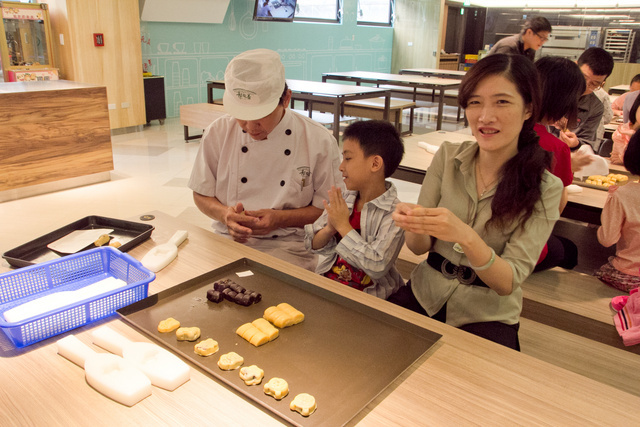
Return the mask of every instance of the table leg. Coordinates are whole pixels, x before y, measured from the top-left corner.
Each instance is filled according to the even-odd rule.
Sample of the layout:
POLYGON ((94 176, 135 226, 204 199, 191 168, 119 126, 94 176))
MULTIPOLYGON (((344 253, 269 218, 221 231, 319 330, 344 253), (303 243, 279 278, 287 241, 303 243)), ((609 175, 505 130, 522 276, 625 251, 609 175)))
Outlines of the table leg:
POLYGON ((439 103, 438 108, 437 123, 436 130, 440 130, 442 126, 443 116, 444 96, 445 91, 442 87, 439 92, 439 103))
POLYGON ((341 104, 337 98, 334 102, 334 124, 333 122, 334 130, 334 136, 336 140, 336 141, 339 145, 339 137, 340 133, 339 130, 340 124, 340 120, 341 104))

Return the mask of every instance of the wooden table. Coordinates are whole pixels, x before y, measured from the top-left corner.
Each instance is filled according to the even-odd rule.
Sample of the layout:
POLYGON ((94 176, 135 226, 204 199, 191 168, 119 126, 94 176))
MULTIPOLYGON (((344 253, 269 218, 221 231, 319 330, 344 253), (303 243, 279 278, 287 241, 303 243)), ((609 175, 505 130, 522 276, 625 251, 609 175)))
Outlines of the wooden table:
POLYGON ((405 74, 420 75, 426 77, 438 77, 445 78, 458 79, 462 80, 466 74, 466 71, 450 70, 439 69, 425 68, 411 68, 407 69, 401 69, 398 74, 405 74))
MULTIPOLYGON (((405 146, 405 155, 400 165, 392 177, 420 184, 422 183, 427 169, 434 156, 418 145, 419 141, 438 147, 443 141, 460 142, 476 139, 473 136, 456 132, 437 131, 419 135, 414 135, 403 138, 405 146)), ((601 212, 607 197, 607 191, 582 186, 582 193, 570 193, 567 205, 563 211, 562 216, 567 218, 599 225, 601 212)))
MULTIPOLYGON (((166 242, 179 229, 189 230, 189 239, 180 246, 178 258, 158 274, 156 280, 151 283, 149 293, 153 294, 244 257, 249 258, 336 293, 439 333, 443 336, 426 355, 410 368, 356 417, 353 424, 367 426, 410 425, 568 425, 629 425, 640 419, 640 398, 417 314, 223 238, 199 227, 186 224, 160 212, 151 212, 156 218, 151 222, 156 228, 151 239, 129 253, 139 260, 154 244, 166 242)), ((4 348, 0 362, 0 425, 184 425, 279 425, 278 421, 192 365, 191 380, 172 392, 154 388, 151 396, 129 409, 106 398, 87 385, 82 370, 57 354, 55 342, 59 336, 17 351, 4 348)), ((135 341, 150 341, 115 316, 99 324, 107 324, 135 341)), ((95 324, 72 331, 83 342, 90 344, 89 332, 95 324)))
MULTIPOLYGON (((309 113, 309 117, 312 117, 313 107, 313 102, 327 103, 333 105, 333 131, 337 142, 339 140, 340 116, 343 116, 343 110, 345 102, 362 99, 384 97, 385 99, 385 106, 383 116, 384 120, 389 120, 390 89, 386 89, 320 82, 316 82, 303 80, 287 79, 288 88, 292 91, 292 108, 294 107, 293 103, 297 100, 305 102, 306 109, 309 113)), ((209 81, 207 85, 208 91, 208 102, 213 103, 213 89, 225 89, 224 81, 209 81)))
POLYGON ((444 109, 444 96, 446 90, 455 89, 459 88, 461 81, 457 79, 448 79, 433 77, 427 77, 412 75, 393 74, 361 71, 353 71, 349 72, 345 72, 323 73, 323 82, 330 80, 346 81, 355 82, 357 86, 363 83, 377 85, 391 85, 408 87, 413 88, 413 101, 416 102, 418 89, 426 89, 438 91, 438 109, 436 130, 440 130, 442 126, 443 113, 444 109))

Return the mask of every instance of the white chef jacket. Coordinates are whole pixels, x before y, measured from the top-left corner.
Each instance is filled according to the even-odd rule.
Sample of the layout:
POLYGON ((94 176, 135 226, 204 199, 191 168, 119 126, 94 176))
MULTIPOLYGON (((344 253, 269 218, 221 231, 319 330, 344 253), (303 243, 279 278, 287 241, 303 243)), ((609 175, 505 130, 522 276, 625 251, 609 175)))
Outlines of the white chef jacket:
MULTIPOLYGON (((328 199, 328 191, 331 186, 344 187, 339 169, 340 157, 337 143, 330 132, 320 124, 286 108, 283 118, 265 140, 257 141, 244 132, 233 117, 225 115, 213 122, 204 132, 188 185, 194 191, 204 196, 215 197, 224 205, 234 206, 240 201, 246 210, 273 209, 277 210, 299 208, 312 205, 320 209, 324 208, 322 201, 328 199)), ((304 229, 295 227, 288 227, 275 230, 267 235, 254 237, 249 240, 273 239, 277 236, 277 242, 294 241, 304 250, 304 229)), ((216 233, 228 235, 227 226, 215 220, 212 225, 216 233)), ((250 245, 260 249, 260 242, 252 241, 250 245)))

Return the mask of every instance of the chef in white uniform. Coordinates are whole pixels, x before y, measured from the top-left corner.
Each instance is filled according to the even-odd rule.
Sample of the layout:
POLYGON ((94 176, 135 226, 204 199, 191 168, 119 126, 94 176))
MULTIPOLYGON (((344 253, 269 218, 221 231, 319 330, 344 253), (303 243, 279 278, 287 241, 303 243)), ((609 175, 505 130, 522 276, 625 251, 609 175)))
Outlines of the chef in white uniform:
POLYGON ((193 191, 195 203, 202 212, 213 219, 213 228, 215 232, 313 271, 316 265, 316 256, 305 250, 303 225, 313 223, 321 214, 331 186, 343 187, 339 165, 341 160, 337 144, 331 133, 320 124, 290 110, 291 91, 286 88, 284 68, 277 53, 267 49, 256 49, 239 54, 228 64, 225 74, 224 108, 228 114, 214 121, 204 133, 188 185, 193 191))

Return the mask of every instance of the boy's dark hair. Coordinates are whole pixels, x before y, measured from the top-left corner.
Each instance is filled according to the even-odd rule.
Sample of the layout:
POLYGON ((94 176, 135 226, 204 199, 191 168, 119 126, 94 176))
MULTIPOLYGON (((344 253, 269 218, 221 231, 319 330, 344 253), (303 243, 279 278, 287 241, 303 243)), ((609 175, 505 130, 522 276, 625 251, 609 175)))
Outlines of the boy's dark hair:
POLYGON ((381 120, 356 121, 345 129, 343 133, 343 140, 350 139, 357 140, 365 156, 379 155, 383 159, 385 179, 393 174, 399 165, 404 155, 404 146, 403 141, 398 131, 390 122, 381 120))
POLYGON ((632 79, 630 83, 631 86, 634 83, 640 83, 640 74, 636 74, 632 79))
POLYGON ((585 64, 590 67, 594 75, 603 76, 608 77, 611 73, 613 71, 614 63, 613 59, 610 53, 603 49, 598 47, 591 47, 583 52, 578 59, 577 63, 580 67, 585 64))
POLYGON ((631 174, 636 175, 640 175, 640 132, 636 132, 630 139, 628 144, 623 158, 623 162, 624 166, 631 174))
POLYGON ((578 102, 579 97, 585 92, 586 84, 580 69, 575 62, 563 57, 555 56, 546 56, 541 58, 534 64, 538 72, 540 79, 542 98, 539 121, 545 117, 551 122, 555 122, 564 117, 567 117, 569 128, 573 128, 577 122, 578 102))
POLYGON ((535 33, 544 32, 552 32, 552 27, 549 21, 544 17, 540 16, 536 16, 527 20, 523 26, 521 33, 524 35, 529 28, 535 33))

